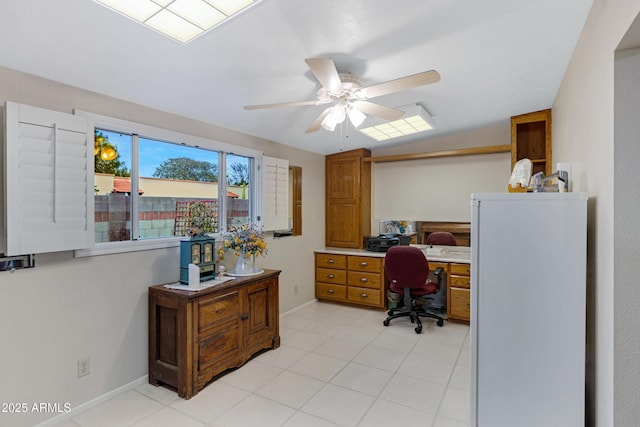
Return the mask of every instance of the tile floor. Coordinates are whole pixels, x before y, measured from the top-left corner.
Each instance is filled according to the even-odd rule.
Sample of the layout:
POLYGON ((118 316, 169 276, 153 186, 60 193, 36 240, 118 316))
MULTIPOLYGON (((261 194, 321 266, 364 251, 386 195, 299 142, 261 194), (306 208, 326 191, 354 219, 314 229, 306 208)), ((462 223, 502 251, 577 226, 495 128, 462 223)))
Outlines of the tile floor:
POLYGON ((428 427, 468 427, 470 422, 469 327, 448 321, 439 329, 432 320, 425 319, 422 335, 416 334, 406 318, 394 320, 388 328, 381 325, 386 312, 318 302, 314 302, 283 316, 280 323, 281 347, 264 353, 209 385, 190 400, 181 399, 173 392, 162 387, 157 388, 147 384, 121 394, 104 403, 61 423, 57 427, 198 427, 202 426, 223 427, 279 426, 288 427, 322 427, 326 426, 369 427, 398 425, 428 427))

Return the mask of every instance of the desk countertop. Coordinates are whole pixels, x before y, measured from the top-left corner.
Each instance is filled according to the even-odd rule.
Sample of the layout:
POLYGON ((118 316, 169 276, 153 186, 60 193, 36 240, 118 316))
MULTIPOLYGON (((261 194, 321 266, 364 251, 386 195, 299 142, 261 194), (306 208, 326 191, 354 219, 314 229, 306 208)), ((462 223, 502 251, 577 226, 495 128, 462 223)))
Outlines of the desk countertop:
MULTIPOLYGON (((469 247, 459 246, 434 246, 430 248, 426 245, 411 245, 419 248, 423 250, 428 260, 435 262, 449 262, 470 264, 471 251, 469 247)), ((326 248, 316 249, 315 252, 320 253, 326 253, 347 255, 366 256, 384 258, 386 254, 385 252, 374 252, 361 249, 349 249, 325 247, 326 248)))

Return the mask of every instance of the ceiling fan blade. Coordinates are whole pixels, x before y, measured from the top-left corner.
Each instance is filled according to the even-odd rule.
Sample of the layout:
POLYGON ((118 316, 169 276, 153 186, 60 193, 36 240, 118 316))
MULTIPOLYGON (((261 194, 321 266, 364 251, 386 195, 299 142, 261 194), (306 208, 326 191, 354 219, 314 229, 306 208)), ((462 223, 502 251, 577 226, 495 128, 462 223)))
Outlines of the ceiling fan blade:
POLYGON ((438 72, 434 70, 419 73, 366 87, 365 87, 356 92, 356 97, 360 99, 368 99, 396 92, 409 89, 420 86, 437 82, 440 80, 440 76, 438 72))
POLYGON ((342 93, 343 91, 342 83, 333 60, 329 58, 309 58, 304 60, 312 72, 321 84, 328 92, 338 94, 342 93))
POLYGON ((384 106, 367 101, 356 101, 352 103, 352 107, 368 115, 372 115, 390 121, 396 120, 403 116, 406 113, 404 111, 384 106))
POLYGON ((317 100, 308 100, 310 101, 290 102, 278 103, 268 104, 254 105, 244 106, 244 110, 268 109, 275 108, 288 107, 292 107, 312 105, 318 105, 322 103, 317 100))
POLYGON ((304 133, 311 133, 317 131, 321 128, 322 122, 324 119, 329 113, 333 107, 329 107, 322 112, 312 123, 307 129, 304 133))

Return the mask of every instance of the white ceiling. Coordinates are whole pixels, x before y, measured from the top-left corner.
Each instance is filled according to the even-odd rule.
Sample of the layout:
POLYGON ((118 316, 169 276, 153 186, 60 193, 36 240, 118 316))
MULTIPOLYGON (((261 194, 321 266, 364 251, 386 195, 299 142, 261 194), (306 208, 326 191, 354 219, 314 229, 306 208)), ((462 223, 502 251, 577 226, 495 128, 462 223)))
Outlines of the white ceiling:
POLYGON ((389 108, 418 103, 433 115, 437 128, 433 131, 393 140, 392 144, 413 142, 502 122, 514 115, 551 107, 591 4, 589 0, 267 0, 185 46, 88 0, 0 0, 0 65, 21 71, 322 154, 358 147, 376 148, 391 144, 373 140, 355 131, 324 131, 305 135, 305 131, 326 105, 246 111, 244 105, 315 99, 316 82, 303 59, 313 57, 332 57, 339 67, 360 76, 365 86, 435 68, 441 75, 441 82, 373 99, 389 108))

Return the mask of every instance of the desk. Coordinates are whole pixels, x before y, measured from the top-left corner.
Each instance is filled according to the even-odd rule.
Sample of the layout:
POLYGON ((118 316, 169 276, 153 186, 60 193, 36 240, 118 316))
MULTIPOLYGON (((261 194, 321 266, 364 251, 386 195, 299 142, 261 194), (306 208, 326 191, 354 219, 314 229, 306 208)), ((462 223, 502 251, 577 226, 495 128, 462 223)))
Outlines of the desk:
MULTIPOLYGON (((384 260, 386 252, 372 252, 356 249, 325 248, 315 250, 316 270, 315 268, 316 299, 380 308, 386 308, 386 293, 388 289, 388 281, 384 279, 384 260), (365 268, 372 269, 368 272, 374 276, 366 275, 361 263, 367 264, 365 268)), ((421 248, 427 257, 431 271, 440 266, 446 274, 447 294, 447 315, 449 320, 469 322, 470 316, 470 248, 461 246, 436 246, 432 251, 425 245, 411 245, 421 248)))

